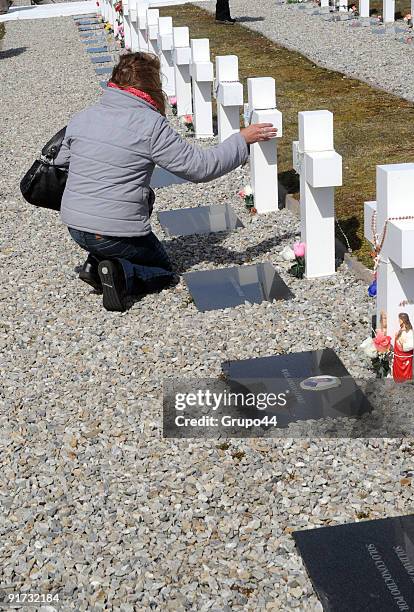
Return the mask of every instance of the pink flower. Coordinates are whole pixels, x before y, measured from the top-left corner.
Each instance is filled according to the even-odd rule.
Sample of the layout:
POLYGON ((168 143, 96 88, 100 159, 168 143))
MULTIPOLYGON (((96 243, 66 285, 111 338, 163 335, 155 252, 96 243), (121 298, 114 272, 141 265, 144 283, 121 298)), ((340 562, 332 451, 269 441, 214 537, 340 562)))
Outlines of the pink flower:
POLYGON ((244 190, 242 190, 238 192, 238 194, 241 198, 245 198, 245 194, 244 190))
POLYGON ((373 340, 376 349, 378 353, 388 353, 391 347, 391 338, 390 336, 386 336, 380 329, 376 334, 375 338, 373 340))
POLYGON ((304 257, 305 255, 306 248, 306 244, 302 242, 300 243, 298 242, 293 245, 293 250, 296 258, 297 257, 304 257))
POLYGON ((174 106, 175 105, 177 105, 177 98, 175 97, 171 97, 170 100, 170 104, 174 106))
POLYGON ((187 123, 191 123, 193 122, 193 118, 192 115, 185 115, 184 118, 184 122, 187 123))

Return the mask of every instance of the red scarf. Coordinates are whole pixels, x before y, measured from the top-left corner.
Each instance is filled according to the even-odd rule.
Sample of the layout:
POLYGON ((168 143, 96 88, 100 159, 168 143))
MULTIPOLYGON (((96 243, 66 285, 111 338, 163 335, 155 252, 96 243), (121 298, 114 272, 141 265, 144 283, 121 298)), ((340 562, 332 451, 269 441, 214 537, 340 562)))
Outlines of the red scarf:
POLYGON ((125 91, 147 102, 153 106, 159 111, 160 111, 157 103, 150 95, 143 91, 132 87, 122 87, 110 81, 109 81, 107 85, 109 87, 125 91))

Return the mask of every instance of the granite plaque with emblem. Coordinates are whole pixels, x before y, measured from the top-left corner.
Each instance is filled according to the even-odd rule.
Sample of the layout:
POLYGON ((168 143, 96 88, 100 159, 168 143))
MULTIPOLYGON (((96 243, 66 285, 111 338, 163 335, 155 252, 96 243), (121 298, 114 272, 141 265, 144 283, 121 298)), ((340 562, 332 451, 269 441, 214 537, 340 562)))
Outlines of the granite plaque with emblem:
POLYGON ((222 364, 222 370, 228 384, 234 392, 241 393, 287 394, 288 399, 285 406, 278 406, 273 409, 268 408, 267 413, 276 415, 279 428, 286 428, 292 423, 299 421, 346 418, 356 419, 372 411, 372 406, 365 395, 358 386, 336 353, 331 349, 319 350, 226 362, 222 364))

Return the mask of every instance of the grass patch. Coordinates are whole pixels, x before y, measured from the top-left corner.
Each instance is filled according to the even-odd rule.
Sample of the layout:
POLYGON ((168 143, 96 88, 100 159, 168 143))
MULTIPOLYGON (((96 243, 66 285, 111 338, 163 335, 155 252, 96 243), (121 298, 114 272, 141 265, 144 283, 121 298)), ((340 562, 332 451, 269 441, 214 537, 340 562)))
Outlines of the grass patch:
POLYGON ((411 162, 414 154, 413 129, 413 114, 414 104, 333 71, 320 68, 298 53, 283 48, 264 37, 239 25, 227 26, 216 24, 213 16, 206 11, 190 5, 168 7, 161 10, 162 15, 172 15, 175 27, 189 25, 191 38, 209 38, 213 62, 215 55, 236 54, 239 58, 240 78, 244 85, 247 100, 246 77, 272 76, 276 79, 278 106, 284 117, 284 136, 279 142, 279 178, 292 194, 298 192, 298 178, 292 171, 291 141, 298 139, 297 113, 306 110, 328 109, 334 113, 335 148, 343 156, 344 176, 344 187, 336 189, 336 213, 356 255, 366 265, 372 266, 369 244, 363 240, 363 202, 375 199, 375 182, 376 164, 411 162))

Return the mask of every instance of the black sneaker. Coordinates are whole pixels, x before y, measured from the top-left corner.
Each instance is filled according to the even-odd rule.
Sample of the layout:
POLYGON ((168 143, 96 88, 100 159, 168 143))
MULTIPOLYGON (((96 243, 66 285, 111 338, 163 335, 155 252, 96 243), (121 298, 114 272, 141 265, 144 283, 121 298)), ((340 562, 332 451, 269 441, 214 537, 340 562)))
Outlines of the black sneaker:
POLYGON ((230 25, 234 25, 236 23, 236 19, 230 17, 226 19, 216 19, 216 22, 219 23, 230 25))
POLYGON ((78 275, 79 279, 80 279, 92 287, 97 293, 102 293, 102 284, 98 272, 98 265, 90 261, 89 257, 83 265, 79 270, 78 275))
POLYGON ((111 311, 117 311, 122 312, 126 310, 126 283, 122 265, 116 260, 105 260, 99 263, 98 270, 99 276, 102 284, 103 294, 103 305, 106 310, 111 311))

